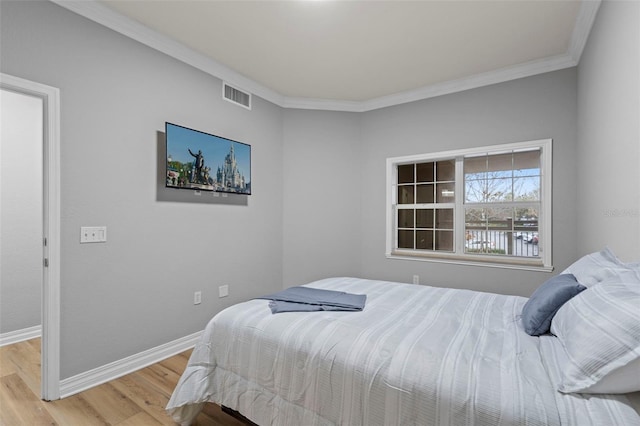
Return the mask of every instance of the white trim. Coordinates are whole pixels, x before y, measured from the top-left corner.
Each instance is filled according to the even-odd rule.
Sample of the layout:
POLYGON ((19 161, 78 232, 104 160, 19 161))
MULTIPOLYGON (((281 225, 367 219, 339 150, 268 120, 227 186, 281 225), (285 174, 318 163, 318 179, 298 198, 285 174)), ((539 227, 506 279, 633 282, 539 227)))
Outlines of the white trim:
POLYGON ((389 255, 385 258, 398 260, 419 261, 427 261, 436 263, 455 264, 459 265, 476 266, 494 268, 519 270, 541 272, 552 272, 555 268, 552 266, 534 266, 514 264, 504 263, 498 263, 461 260, 457 259, 449 259, 433 257, 434 258, 419 258, 415 256, 407 256, 393 254, 389 255))
POLYGON ((542 179, 541 186, 543 205, 542 203, 543 216, 540 222, 541 230, 541 241, 539 244, 539 251, 542 255, 543 263, 545 267, 553 268, 552 263, 552 228, 553 220, 552 215, 553 193, 552 176, 553 168, 552 157, 553 143, 552 139, 548 139, 543 146, 541 158, 541 167, 542 179))
POLYGON ((570 42, 568 52, 575 62, 579 63, 583 51, 601 3, 601 0, 589 0, 587 1, 582 1, 570 42))
POLYGON ((299 98, 286 98, 285 103, 279 106, 288 108, 358 112, 365 112, 402 104, 436 97, 509 81, 517 79, 573 67, 577 65, 577 61, 570 55, 560 55, 553 57, 547 58, 463 78, 427 86, 417 89, 359 102, 340 101, 319 99, 299 98))
POLYGON ((43 189, 44 223, 43 231, 47 244, 43 251, 44 257, 48 259, 48 266, 43 269, 42 305, 41 396, 44 400, 59 399, 60 329, 60 144, 60 93, 59 89, 6 74, 0 72, 0 87, 43 99, 44 114, 43 151, 44 178, 45 182, 43 189))
POLYGON ((454 158, 460 156, 467 156, 481 154, 496 151, 507 151, 518 150, 542 146, 550 148, 551 139, 542 139, 538 140, 491 145, 489 146, 484 146, 445 151, 387 158, 387 167, 401 163, 411 163, 422 160, 440 159, 445 157, 454 158))
POLYGON ((303 98, 291 97, 285 97, 282 103, 278 105, 284 108, 291 109, 322 110, 330 111, 353 112, 365 112, 366 110, 363 102, 355 101, 349 101, 326 99, 303 98))
POLYGON ((192 334, 111 363, 105 365, 68 378, 61 381, 60 385, 60 394, 62 399, 99 385, 118 378, 156 363, 194 347, 204 331, 200 331, 192 334))
POLYGON ((352 101, 289 97, 283 95, 182 44, 114 11, 94 0, 81 1, 51 0, 58 5, 177 59, 222 80, 241 87, 253 94, 284 108, 288 108, 356 112, 364 112, 453 93, 539 74, 577 66, 601 0, 591 0, 583 1, 578 14, 567 53, 470 76, 460 79, 427 86, 413 90, 362 101, 352 101))
POLYGON ((35 338, 40 337, 42 332, 42 325, 34 326, 18 330, 8 332, 0 334, 0 347, 28 340, 35 338))

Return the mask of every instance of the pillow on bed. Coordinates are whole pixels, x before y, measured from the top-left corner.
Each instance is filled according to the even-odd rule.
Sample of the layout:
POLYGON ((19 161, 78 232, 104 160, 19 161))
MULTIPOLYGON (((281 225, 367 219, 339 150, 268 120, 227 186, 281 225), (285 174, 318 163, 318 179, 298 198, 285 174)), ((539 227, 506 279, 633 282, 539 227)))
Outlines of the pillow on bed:
POLYGON ((583 393, 625 393, 640 390, 638 363, 640 354, 640 271, 631 271, 589 288, 567 302, 558 311, 552 321, 551 332, 557 336, 568 354, 567 364, 562 368, 562 379, 558 390, 564 393, 578 392, 583 393))
POLYGON ((580 391, 580 393, 597 394, 614 394, 635 392, 640 390, 640 356, 625 366, 614 370, 599 381, 585 390, 580 391))
POLYGON ((628 265, 621 262, 609 248, 606 248, 601 251, 589 254, 584 256, 575 262, 562 272, 562 274, 573 274, 576 278, 578 282, 587 287, 595 285, 609 278, 612 278, 633 268, 633 264, 628 265))
POLYGON ((571 274, 562 274, 551 278, 544 283, 536 290, 525 304, 522 313, 522 320, 524 328, 527 334, 537 336, 548 333, 550 329, 551 323, 553 317, 563 304, 587 288, 576 281, 576 278, 571 274))

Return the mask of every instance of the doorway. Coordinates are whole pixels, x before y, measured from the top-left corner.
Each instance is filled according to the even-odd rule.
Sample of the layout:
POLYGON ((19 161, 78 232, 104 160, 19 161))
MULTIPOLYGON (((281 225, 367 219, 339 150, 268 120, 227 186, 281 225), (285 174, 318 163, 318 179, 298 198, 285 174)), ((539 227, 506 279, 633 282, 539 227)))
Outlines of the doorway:
MULTIPOLYGON (((9 198, 5 198, 4 192, 10 193, 12 202, 22 196, 20 189, 21 178, 39 182, 35 184, 39 193, 29 201, 29 208, 34 209, 41 226, 36 225, 35 237, 40 242, 37 247, 28 262, 33 262, 32 256, 38 256, 36 270, 36 285, 40 287, 40 315, 42 327, 41 362, 41 398, 45 400, 60 399, 59 357, 60 299, 60 219, 59 126, 59 89, 5 74, 0 74, 0 88, 3 100, 3 109, 6 100, 16 101, 10 105, 24 104, 40 118, 36 124, 22 126, 28 132, 32 131, 41 141, 38 147, 18 151, 18 153, 2 150, 2 186, 3 190, 2 205, 8 204, 9 198), (5 166, 13 171, 11 177, 4 174, 5 166), (5 162, 4 157, 9 152, 12 156, 9 162, 5 162)), ((14 238, 18 241, 28 234, 26 228, 34 225, 19 222, 17 218, 14 238)), ((5 120, 23 120, 3 111, 2 116, 3 138, 10 133, 5 133, 5 120)), ((31 263, 28 269, 35 269, 31 263)), ((2 214, 6 213, 3 206, 2 214)))
POLYGON ((43 145, 43 99, 3 89, 0 92, 1 131, 0 138, 0 259, 0 335, 2 344, 25 340, 41 334, 41 295, 44 267, 42 259, 43 215, 43 169, 42 165, 43 145))

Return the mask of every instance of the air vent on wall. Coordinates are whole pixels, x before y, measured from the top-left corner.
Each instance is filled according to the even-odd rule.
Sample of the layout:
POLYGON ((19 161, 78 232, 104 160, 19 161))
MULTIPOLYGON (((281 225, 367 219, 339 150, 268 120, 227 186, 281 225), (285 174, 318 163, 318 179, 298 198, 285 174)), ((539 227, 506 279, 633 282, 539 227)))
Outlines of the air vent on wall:
POLYGON ((223 98, 228 101, 234 103, 250 110, 251 110, 251 94, 240 90, 226 83, 223 83, 223 98))

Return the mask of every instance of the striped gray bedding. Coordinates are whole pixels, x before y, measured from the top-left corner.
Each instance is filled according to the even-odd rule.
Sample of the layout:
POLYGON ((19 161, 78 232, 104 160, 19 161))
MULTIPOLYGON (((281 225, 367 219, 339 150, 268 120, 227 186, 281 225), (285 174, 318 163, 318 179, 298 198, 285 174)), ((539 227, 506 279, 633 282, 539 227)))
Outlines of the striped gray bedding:
POLYGON ((258 425, 359 425, 363 426, 388 425, 545 425, 638 425, 640 420, 627 395, 565 395, 556 391, 559 375, 557 362, 563 355, 559 342, 553 336, 531 337, 523 331, 519 315, 527 298, 469 291, 351 278, 333 278, 310 283, 311 287, 368 295, 366 307, 362 312, 297 312, 272 315, 267 300, 252 300, 230 307, 216 315, 207 326, 167 406, 167 410, 177 423, 190 424, 206 402, 214 402, 238 411, 258 425))

